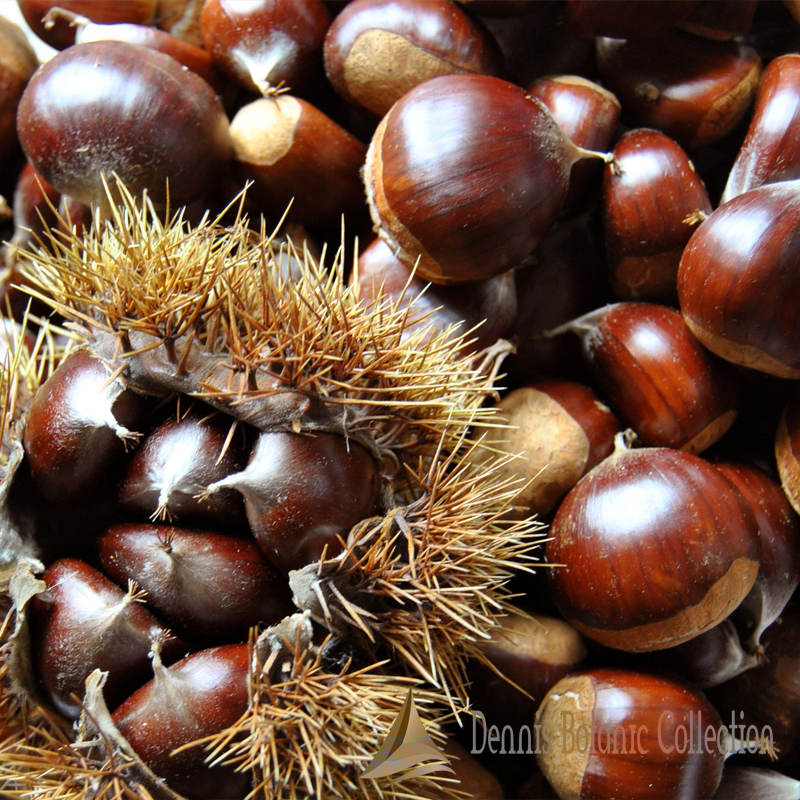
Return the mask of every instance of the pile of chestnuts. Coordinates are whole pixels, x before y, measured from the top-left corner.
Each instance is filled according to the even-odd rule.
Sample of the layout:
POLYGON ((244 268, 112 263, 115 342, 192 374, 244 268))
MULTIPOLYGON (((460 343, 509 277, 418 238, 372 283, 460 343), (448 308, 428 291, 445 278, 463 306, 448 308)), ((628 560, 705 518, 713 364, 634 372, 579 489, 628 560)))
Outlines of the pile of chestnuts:
POLYGON ((450 797, 456 789, 477 798, 800 798, 800 671, 796 629, 800 622, 800 282, 800 5, 794 0, 552 0, 204 0, 17 0, 27 24, 57 52, 41 66, 21 31, 0 18, 0 218, 5 325, 0 500, 0 604, 8 613, 0 634, 0 791, 15 797, 83 798, 91 785, 105 798, 450 797), (409 690, 449 769, 361 778, 404 707, 409 690))

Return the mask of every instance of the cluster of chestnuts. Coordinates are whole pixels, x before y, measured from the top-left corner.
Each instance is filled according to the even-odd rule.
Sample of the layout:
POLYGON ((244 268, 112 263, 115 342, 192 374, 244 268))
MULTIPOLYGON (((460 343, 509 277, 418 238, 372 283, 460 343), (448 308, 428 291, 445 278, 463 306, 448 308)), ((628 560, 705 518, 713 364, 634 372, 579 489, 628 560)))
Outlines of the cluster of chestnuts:
POLYGON ((70 800, 97 789, 103 799, 450 797, 455 789, 485 800, 800 797, 800 519, 800 135, 800 3, 750 0, 115 0, 17 0, 28 26, 56 52, 41 66, 21 30, 0 18, 0 175, 5 366, 0 479, 0 654, 0 794, 70 800), (361 779, 413 688, 427 727, 457 774, 361 779))

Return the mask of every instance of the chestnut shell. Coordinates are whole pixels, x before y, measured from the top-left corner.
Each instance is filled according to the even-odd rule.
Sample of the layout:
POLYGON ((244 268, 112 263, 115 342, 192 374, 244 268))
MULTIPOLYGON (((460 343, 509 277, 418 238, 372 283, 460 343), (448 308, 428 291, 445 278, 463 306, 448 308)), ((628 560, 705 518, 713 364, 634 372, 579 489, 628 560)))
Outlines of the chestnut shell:
POLYGON ((89 205, 104 208, 108 202, 103 180, 117 174, 135 196, 146 189, 156 205, 187 203, 197 197, 219 179, 231 152, 227 116, 211 87, 168 55, 124 42, 99 41, 76 45, 58 54, 35 73, 21 98, 17 120, 18 133, 24 152, 36 168, 56 189, 89 205))

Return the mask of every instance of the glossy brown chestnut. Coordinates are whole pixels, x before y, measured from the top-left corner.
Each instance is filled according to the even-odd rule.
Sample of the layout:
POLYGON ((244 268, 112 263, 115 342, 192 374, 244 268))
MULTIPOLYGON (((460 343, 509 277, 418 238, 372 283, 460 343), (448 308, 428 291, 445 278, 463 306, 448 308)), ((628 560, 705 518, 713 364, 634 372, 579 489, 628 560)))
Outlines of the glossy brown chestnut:
POLYGON ((168 196, 173 207, 190 201, 208 189, 224 173, 231 150, 226 114, 210 85, 166 54, 123 42, 102 41, 76 45, 60 53, 38 70, 23 94, 18 112, 18 133, 24 152, 37 169, 56 189, 94 207, 107 208, 109 201, 103 180, 116 173, 135 196, 146 189, 153 202, 163 207, 168 196))
POLYGON ((625 798, 629 800, 676 800, 680 798, 711 797, 721 780, 725 756, 729 751, 729 738, 718 713, 703 695, 686 684, 640 673, 613 669, 598 669, 567 677, 554 686, 540 706, 536 719, 549 743, 537 756, 540 767, 561 798, 625 798))
POLYGON ((481 648, 490 663, 500 674, 486 664, 476 662, 470 665, 469 672, 472 683, 470 693, 473 709, 483 715, 482 721, 501 730, 508 724, 516 732, 524 726, 530 726, 538 706, 550 688, 566 675, 579 669, 589 654, 580 636, 567 622, 556 618, 526 612, 509 614, 500 620, 501 627, 493 633, 491 640, 481 648))
POLYGON ((762 632, 778 618, 800 582, 800 523, 780 485, 761 469, 744 464, 725 461, 714 465, 735 485, 753 511, 760 531, 761 553, 759 571, 754 587, 734 613, 734 619, 742 627, 744 644, 750 652, 759 652, 762 632))
POLYGON ((119 502, 123 509, 144 518, 167 520, 178 518, 228 529, 244 524, 244 509, 240 497, 231 490, 216 493, 213 497, 200 497, 201 491, 210 484, 242 469, 247 460, 248 448, 243 429, 230 431, 237 424, 232 418, 217 414, 205 406, 196 405, 187 411, 174 411, 143 440, 130 459, 119 487, 119 502))
POLYGON ((624 422, 633 428, 643 443, 653 447, 674 447, 694 453, 700 453, 720 438, 734 422, 738 406, 737 381, 726 363, 717 360, 702 347, 677 311, 662 305, 629 302, 610 305, 591 313, 567 326, 581 336, 585 356, 597 390, 624 422))
POLYGON ((119 379, 109 382, 111 371, 86 350, 79 350, 65 359, 37 393, 31 406, 24 432, 23 442, 27 461, 36 486, 45 499, 53 503, 87 503, 97 499, 124 460, 126 447, 133 444, 146 421, 149 402, 125 386, 119 379))
POLYGON ((317 0, 253 0, 243 3, 232 0, 208 0, 204 3, 200 21, 203 43, 220 69, 242 86, 258 93, 267 93, 283 84, 296 92, 309 85, 315 77, 322 74, 322 45, 331 18, 325 4, 317 0))
MULTIPOLYGON (((35 245, 37 237, 41 237, 43 233, 57 223, 55 210, 61 195, 27 162, 19 174, 15 188, 13 200, 14 228, 14 235, 8 243, 5 255, 5 265, 9 270, 13 270, 18 260, 18 251, 28 249, 35 245)), ((22 276, 16 273, 8 278, 17 284, 22 282, 22 276)), ((23 304, 27 305, 26 297, 23 304)))
POLYGON ((437 77, 421 84, 401 98, 379 124, 368 151, 364 177, 375 229, 402 261, 425 280, 445 284, 488 279, 517 265, 528 256, 557 216, 567 189, 569 171, 582 152, 569 142, 544 106, 514 85, 493 77, 461 74, 437 77))
POLYGON ((19 173, 13 194, 13 215, 14 227, 13 236, 0 247, 0 304, 9 309, 13 318, 22 321, 29 307, 35 313, 45 315, 50 313, 38 299, 33 299, 22 287, 29 286, 29 280, 19 268, 20 251, 30 251, 46 241, 45 231, 57 225, 56 209, 61 195, 27 162, 19 173))
POLYGON ((36 596, 31 603, 31 630, 35 665, 46 695, 60 713, 74 720, 80 715, 86 677, 96 668, 109 672, 104 688, 104 696, 109 708, 114 709, 133 691, 148 680, 150 672, 148 654, 154 641, 164 641, 165 652, 174 660, 183 647, 177 640, 168 640, 166 630, 142 604, 142 597, 132 588, 126 593, 98 571, 77 559, 63 559, 53 563, 42 576, 47 588, 44 593, 36 596))
POLYGON ((126 700, 113 714, 114 723, 142 760, 174 790, 193 800, 235 800, 245 796, 249 783, 249 776, 228 765, 209 767, 205 762, 207 751, 201 746, 191 747, 173 755, 174 750, 190 742, 221 731, 235 723, 247 709, 249 696, 248 679, 250 660, 249 646, 245 644, 217 646, 191 655, 166 669, 156 653, 153 666, 155 677, 126 700))
POLYGON ((360 173, 366 154, 366 146, 307 101, 284 94, 274 97, 264 97, 242 107, 232 120, 230 132, 235 160, 243 177, 253 181, 253 193, 268 213, 279 219, 291 201, 290 217, 306 225, 328 225, 340 222, 343 213, 350 221, 359 213, 366 218, 366 207, 360 173))
POLYGON ((745 115, 755 93, 761 71, 761 62, 754 49, 735 42, 714 42, 680 32, 672 32, 656 38, 599 39, 597 43, 597 62, 604 83, 620 100, 623 110, 622 119, 635 126, 656 128, 686 147, 693 148, 718 141, 732 131, 745 115))
POLYGON ((462 353, 472 353, 494 344, 498 339, 509 334, 517 312, 515 277, 511 271, 485 281, 463 286, 437 286, 429 284, 412 274, 401 261, 397 259, 383 240, 377 239, 359 256, 357 273, 354 277, 359 298, 368 305, 386 295, 401 308, 411 308, 409 322, 404 329, 405 335, 429 327, 433 337, 454 326, 458 326, 452 334, 465 336, 462 353))
POLYGON ((400 97, 422 82, 440 75, 459 73, 474 73, 500 76, 502 64, 499 48, 488 30, 454 3, 441 0, 354 0, 335 18, 326 35, 324 49, 326 73, 337 92, 350 102, 382 118, 400 97))
POLYGON ((767 185, 738 196, 713 212, 695 231, 682 256, 678 274, 678 295, 682 313, 690 329, 706 347, 729 361, 784 378, 800 378, 800 327, 797 323, 797 308, 800 301, 800 272, 796 268, 800 244, 800 181, 788 181, 783 183, 767 185))
POLYGON ((352 527, 362 520, 377 513, 381 484, 375 461, 365 446, 336 434, 320 433, 309 435, 280 432, 262 432, 253 448, 247 468, 209 486, 211 493, 226 488, 240 491, 245 499, 248 521, 258 544, 271 561, 287 573, 319 560, 324 552, 329 559, 342 550, 341 542, 352 527))
MULTIPOLYGON (((576 146, 594 151, 605 151, 609 146, 619 121, 621 107, 616 97, 598 84, 576 75, 560 75, 540 78, 528 87, 529 95, 541 101, 551 113, 563 132, 576 146)), ((590 160, 582 160, 572 166, 569 189, 564 204, 566 211, 587 206, 586 197, 594 197, 593 186, 601 173, 601 163, 590 160)))
POLYGON ((13 152, 17 140, 16 129, 16 114, 18 105, 24 89, 30 78, 38 66, 38 59, 22 30, 16 25, 4 17, 0 17, 0 157, 4 157, 13 152))
POLYGON ((145 24, 152 22, 159 12, 159 0, 18 0, 18 4, 27 24, 37 36, 52 47, 61 50, 75 44, 75 30, 66 17, 56 17, 51 23, 45 24, 44 20, 50 10, 57 7, 88 18, 97 23, 122 23, 145 24))
POLYGON ((759 547, 758 531, 752 513, 732 485, 711 464, 689 453, 666 448, 618 449, 582 479, 566 496, 555 515, 546 549, 547 561, 565 566, 548 570, 554 599, 568 621, 584 634, 605 645, 619 649, 643 652, 677 645, 715 626, 734 610, 753 587, 758 571, 759 547))
POLYGON ((697 225, 711 213, 712 207, 702 181, 684 150, 669 137, 657 131, 646 129, 639 129, 623 134, 614 147, 615 169, 606 168, 603 182, 603 198, 605 237, 612 285, 616 295, 623 300, 675 301, 677 292, 677 274, 682 252, 697 225))
POLYGON ((228 85, 224 77, 217 69, 208 52, 155 27, 125 23, 105 24, 93 22, 90 18, 79 16, 56 5, 48 14, 44 20, 54 22, 65 19, 74 30, 75 44, 99 41, 121 41, 141 46, 167 54, 205 80, 218 94, 228 85))
POLYGON ((483 440, 495 449, 518 457, 511 460, 498 472, 506 478, 526 481, 515 499, 519 515, 546 514, 552 510, 564 494, 585 474, 613 452, 615 435, 621 430, 616 417, 589 387, 575 382, 557 379, 540 378, 505 395, 496 406, 500 418, 510 426, 508 430, 490 431, 483 440))
POLYGON ((741 194, 765 184, 800 178, 800 54, 793 53, 779 56, 767 65, 760 81, 748 132, 736 158, 720 201, 721 204, 741 194))
POLYGON ((266 626, 275 624, 295 611, 286 578, 268 561, 252 539, 237 538, 217 533, 188 530, 165 525, 134 524, 115 525, 97 540, 97 547, 101 566, 106 575, 122 586, 132 579, 146 592, 148 604, 173 626, 177 627, 191 639, 216 644, 247 640, 249 628, 262 623, 266 626))

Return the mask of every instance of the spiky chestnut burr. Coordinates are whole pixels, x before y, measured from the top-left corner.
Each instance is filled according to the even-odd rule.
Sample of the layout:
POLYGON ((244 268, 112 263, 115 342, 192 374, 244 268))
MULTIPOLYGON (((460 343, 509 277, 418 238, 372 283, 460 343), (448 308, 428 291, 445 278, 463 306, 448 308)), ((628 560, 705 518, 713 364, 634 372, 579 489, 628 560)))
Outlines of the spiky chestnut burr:
POLYGON ((515 569, 528 567, 537 541, 538 524, 530 519, 510 522, 511 510, 519 490, 518 481, 504 477, 503 469, 511 457, 495 457, 476 466, 475 452, 481 447, 464 439, 461 449, 442 454, 414 476, 416 499, 352 528, 342 555, 289 573, 296 605, 338 637, 356 641, 359 648, 376 656, 397 659, 407 672, 442 690, 455 713, 468 697, 466 671, 469 658, 488 663, 482 646, 502 615, 513 610, 505 598, 503 588, 515 569))
POLYGON ((71 322, 90 350, 121 374, 134 390, 163 397, 176 393, 197 397, 213 407, 262 430, 323 431, 344 435, 366 446, 380 462, 414 463, 420 454, 432 454, 442 444, 447 452, 459 441, 465 428, 489 419, 493 412, 481 408, 509 346, 505 342, 467 359, 459 356, 460 338, 404 336, 409 311, 389 301, 365 307, 344 281, 341 250, 329 270, 289 244, 279 244, 263 230, 255 237, 243 218, 224 231, 208 219, 191 230, 179 214, 164 224, 148 201, 141 208, 123 186, 117 188, 126 200, 107 223, 96 225, 84 238, 68 233, 50 243, 55 256, 42 249, 26 258, 34 293, 71 322), (298 263, 300 278, 286 278, 276 266, 286 248, 298 263))
MULTIPOLYGON (((418 685, 432 701, 460 711, 466 698, 464 667, 478 640, 487 638, 507 606, 505 584, 512 570, 528 563, 538 539, 534 523, 504 523, 516 489, 498 478, 496 468, 470 468, 468 431, 492 419, 484 404, 507 346, 503 344, 467 359, 458 355, 463 344, 447 330, 437 337, 404 334, 409 311, 387 300, 365 307, 345 284, 340 256, 328 272, 308 258, 300 259, 300 278, 291 281, 280 274, 280 250, 269 237, 255 238, 242 219, 224 232, 207 221, 192 231, 177 217, 166 224, 120 189, 127 203, 83 238, 73 235, 51 243, 55 257, 42 250, 29 259, 37 274, 38 293, 69 318, 87 346, 135 390, 164 397, 176 393, 195 397, 261 431, 338 435, 367 449, 386 485, 375 517, 361 522, 347 534, 344 553, 293 574, 297 603, 317 604, 312 616, 331 630, 325 648, 296 647, 264 661, 281 669, 269 681, 273 718, 297 696, 322 718, 324 703, 363 702, 364 671, 375 675, 379 703, 368 714, 392 722, 404 694, 397 686, 418 685), (305 695, 280 675, 324 675, 316 690, 305 695)), ((346 792, 358 779, 366 751, 373 757, 381 725, 361 717, 355 735, 341 729, 308 747, 309 728, 297 725, 277 756, 261 745, 239 759, 244 769, 254 767, 257 790, 266 796, 270 787, 259 785, 258 769, 270 758, 275 782, 287 797, 307 796, 311 766, 324 765, 316 778, 332 794, 346 792)), ((102 740, 112 744, 107 774, 118 780, 124 759, 130 776, 125 792, 148 770, 107 718, 102 740)), ((101 676, 90 677, 85 702, 85 729, 102 717, 101 676)), ((380 781, 370 788, 374 796, 420 797, 422 790, 405 783, 395 789, 380 781)), ((231 739, 219 742, 221 758, 233 757, 231 739)), ((317 626, 311 644, 322 639, 317 626)), ((264 707, 253 693, 253 708, 264 707)))
POLYGON ((387 675, 380 663, 361 666, 346 657, 337 667, 331 665, 331 651, 337 648, 331 636, 319 642, 308 612, 294 615, 264 632, 255 644, 250 674, 252 704, 237 723, 199 742, 210 750, 210 757, 253 768, 257 786, 262 787, 265 797, 293 800, 310 797, 362 797, 366 800, 408 800, 435 797, 448 798, 464 797, 455 787, 440 783, 436 775, 426 773, 427 762, 419 763, 415 776, 389 783, 362 775, 375 755, 376 744, 386 740, 411 690, 416 711, 433 741, 442 749, 446 741, 442 725, 448 720, 441 707, 441 695, 426 688, 419 679, 387 675))

